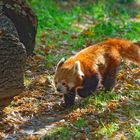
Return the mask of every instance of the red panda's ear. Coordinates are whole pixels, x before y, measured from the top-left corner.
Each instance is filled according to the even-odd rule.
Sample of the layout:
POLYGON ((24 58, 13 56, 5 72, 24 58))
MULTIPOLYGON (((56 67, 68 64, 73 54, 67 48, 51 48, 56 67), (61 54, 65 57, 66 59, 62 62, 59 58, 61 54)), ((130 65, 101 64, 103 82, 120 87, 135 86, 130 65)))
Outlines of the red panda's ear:
POLYGON ((84 74, 81 69, 81 66, 80 61, 76 61, 74 65, 73 70, 74 73, 78 73, 80 76, 84 76, 84 74))
POLYGON ((62 58, 58 63, 56 69, 56 70, 61 66, 63 66, 61 65, 65 62, 65 58, 62 58))

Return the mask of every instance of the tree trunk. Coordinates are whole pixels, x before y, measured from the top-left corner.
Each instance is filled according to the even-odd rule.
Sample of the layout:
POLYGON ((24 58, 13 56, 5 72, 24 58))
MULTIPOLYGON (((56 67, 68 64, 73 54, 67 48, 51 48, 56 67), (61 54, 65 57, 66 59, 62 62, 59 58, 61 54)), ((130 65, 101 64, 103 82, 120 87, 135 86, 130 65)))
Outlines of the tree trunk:
POLYGON ((28 56, 32 54, 34 49, 35 43, 35 39, 37 28, 37 19, 34 13, 30 7, 28 6, 24 0, 2 0, 3 2, 3 11, 6 16, 11 19, 15 26, 17 30, 19 37, 20 41, 24 44, 28 56))
POLYGON ((9 103, 9 102, 15 95, 19 94, 23 91, 24 87, 24 69, 26 57, 27 55, 31 55, 33 52, 34 47, 35 43, 35 39, 37 24, 36 17, 30 8, 26 4, 26 3, 21 0, 0 0, 0 106, 9 103))
POLYGON ((18 94, 24 89, 23 78, 24 68, 26 57, 26 51, 24 46, 20 41, 18 37, 18 34, 14 25, 10 19, 1 13, 0 16, 0 106, 4 104, 7 104, 8 99, 10 99, 14 96, 18 94))

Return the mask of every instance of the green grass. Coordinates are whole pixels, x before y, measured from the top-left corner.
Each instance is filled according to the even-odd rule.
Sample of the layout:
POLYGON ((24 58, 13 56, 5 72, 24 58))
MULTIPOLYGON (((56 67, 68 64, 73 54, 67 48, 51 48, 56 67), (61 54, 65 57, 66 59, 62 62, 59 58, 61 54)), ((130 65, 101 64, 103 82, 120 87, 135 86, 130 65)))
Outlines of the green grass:
POLYGON ((41 45, 41 34, 44 33, 46 34, 46 41, 45 45, 47 49, 50 46, 54 46, 54 49, 58 50, 63 48, 69 50, 70 54, 63 52, 59 56, 52 53, 50 53, 47 56, 43 51, 42 53, 38 51, 36 53, 42 55, 47 62, 47 65, 44 66, 48 68, 56 64, 63 56, 69 56, 73 50, 77 50, 81 49, 86 46, 102 41, 110 37, 119 37, 128 39, 134 41, 140 40, 140 23, 131 20, 132 17, 136 17, 139 13, 138 9, 131 8, 126 6, 124 2, 120 3, 117 1, 112 0, 104 1, 100 0, 96 3, 88 1, 86 2, 82 1, 71 6, 69 3, 64 5, 64 1, 55 2, 55 0, 43 0, 39 1, 33 0, 27 0, 31 5, 36 13, 38 20, 38 24, 37 43, 36 48, 39 48, 41 45), (86 24, 89 26, 85 29, 82 29, 81 26, 85 28, 86 24))
POLYGON ((135 126, 134 129, 134 133, 133 131, 134 135, 134 136, 136 140, 140 140, 140 124, 139 126, 135 126))
POLYGON ((69 130, 67 128, 61 127, 57 127, 59 128, 56 128, 50 132, 49 131, 48 135, 43 138, 43 140, 52 140, 57 138, 59 140, 67 140, 70 134, 69 130))
POLYGON ((139 117, 140 109, 140 105, 139 101, 131 100, 119 102, 117 101, 121 100, 121 94, 119 94, 115 92, 109 92, 105 93, 103 90, 101 93, 96 93, 92 96, 82 100, 79 104, 73 107, 73 110, 80 109, 85 109, 85 110, 91 107, 91 106, 96 109, 96 113, 88 113, 87 111, 87 115, 83 115, 75 121, 69 125, 58 128, 56 128, 50 132, 50 134, 45 138, 56 139, 64 139, 76 138, 76 134, 77 136, 79 133, 79 137, 77 139, 84 133, 85 134, 87 138, 101 139, 104 138, 108 139, 118 137, 118 136, 123 139, 134 140, 139 140, 140 136, 140 132, 139 125, 137 125, 136 119, 140 118, 139 117), (114 105, 114 107, 111 107, 107 109, 107 106, 112 102, 114 105), (94 129, 94 136, 93 134, 92 136, 90 131, 91 127, 94 129), (98 125, 93 125, 97 123, 98 125), (91 118, 90 120, 88 119, 91 118))
POLYGON ((111 123, 109 124, 105 125, 107 126, 103 125, 102 127, 99 131, 98 133, 102 135, 104 135, 108 137, 109 137, 115 132, 116 132, 119 127, 117 123, 111 123))
POLYGON ((37 36, 39 39, 39 37, 42 32, 46 32, 46 38, 47 44, 46 48, 49 45, 54 45, 60 47, 61 47, 62 43, 64 40, 68 42, 73 47, 77 49, 77 48, 81 47, 86 44, 86 40, 90 38, 92 42, 97 42, 109 37, 122 37, 127 38, 131 40, 139 40, 140 38, 139 36, 140 32, 140 24, 130 21, 130 18, 137 15, 137 10, 129 8, 127 8, 124 4, 116 2, 112 0, 108 0, 107 2, 99 0, 97 3, 87 2, 83 5, 80 3, 70 7, 68 4, 65 9, 71 9, 69 10, 64 10, 60 5, 63 5, 63 2, 61 0, 59 6, 58 3, 57 3, 52 0, 46 1, 41 0, 43 1, 30 0, 30 2, 37 15, 38 19, 38 32, 37 36), (77 23, 84 26, 84 25, 88 23, 90 20, 90 25, 89 29, 91 33, 84 35, 79 32, 83 31, 78 27, 80 26, 76 26, 77 23), (71 37, 72 34, 78 34, 77 38, 73 39, 71 37))
POLYGON ((85 119, 81 118, 79 118, 75 123, 74 125, 78 128, 81 128, 86 126, 87 124, 85 119))
MULTIPOLYGON (((115 0, 98 0, 98 2, 94 3, 89 0, 78 3, 71 5, 70 3, 66 4, 63 0, 58 3, 54 0, 27 0, 32 6, 38 18, 38 22, 37 43, 36 48, 40 48, 41 44, 41 34, 46 33, 46 42, 45 47, 48 48, 53 45, 54 47, 47 56, 44 51, 36 51, 36 53, 43 56, 45 61, 39 62, 47 68, 54 67, 59 60, 64 56, 67 57, 71 55, 73 50, 76 51, 94 43, 102 41, 110 37, 119 37, 128 39, 132 41, 140 41, 140 23, 131 19, 137 17, 140 13, 140 8, 135 8, 131 7, 131 3, 133 0, 115 0), (127 2, 131 2, 129 6, 127 2), (56 50, 56 52, 52 51, 56 50)), ((124 132, 130 135, 130 139, 140 140, 140 128, 136 124, 134 120, 138 117, 139 109, 139 105, 137 102, 124 105, 119 105, 114 109, 118 109, 121 117, 127 118, 126 121, 130 119, 132 123, 122 127, 120 117, 110 112, 106 115, 104 112, 109 102, 113 100, 120 100, 121 96, 134 98, 140 96, 136 93, 132 93, 127 90, 127 91, 123 93, 119 93, 111 91, 106 93, 102 91, 95 93, 94 96, 87 98, 81 101, 82 102, 73 108, 81 108, 85 109, 92 105, 97 111, 97 117, 95 116, 96 121, 100 124, 95 129, 93 136, 100 139, 104 136, 108 138, 118 131, 118 133, 124 132), (103 116, 105 116, 105 121, 103 116)), ((54 139, 68 139, 74 136, 76 132, 70 129, 71 127, 62 126, 55 129, 48 134, 43 140, 54 139)), ((72 124, 79 130, 83 127, 87 127, 90 124, 86 118, 82 117, 72 124)), ((25 80, 26 84, 30 84, 30 80, 25 80)))
MULTIPOLYGON (((65 126, 64 128, 63 126, 61 127, 55 128, 51 131, 47 134, 49 135, 47 135, 42 139, 45 140, 50 140, 54 139, 63 140, 67 140, 74 136, 75 134, 76 136, 77 131, 76 133, 70 129, 70 128, 65 126)), ((78 130, 79 130, 87 126, 86 120, 82 118, 79 118, 73 125, 73 127, 77 129, 78 130)))
POLYGON ((101 91, 93 93, 93 96, 86 98, 81 104, 83 105, 81 106, 85 108, 91 105, 98 109, 98 110, 103 111, 107 104, 108 103, 112 100, 119 100, 121 95, 116 92, 112 91, 105 92, 104 90, 101 91))

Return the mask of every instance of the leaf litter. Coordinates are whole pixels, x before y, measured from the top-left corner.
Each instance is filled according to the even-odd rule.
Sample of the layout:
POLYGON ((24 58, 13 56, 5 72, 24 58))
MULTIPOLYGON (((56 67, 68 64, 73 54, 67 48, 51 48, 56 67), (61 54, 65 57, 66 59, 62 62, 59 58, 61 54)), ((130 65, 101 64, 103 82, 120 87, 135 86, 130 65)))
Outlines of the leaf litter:
MULTIPOLYGON (((5 107, 0 113, 1 117, 0 126, 0 137, 6 139, 32 139, 34 140, 42 137, 48 133, 53 129, 59 126, 69 126, 71 129, 71 131, 76 129, 80 134, 75 136, 78 140, 82 135, 83 139, 90 138, 105 138, 106 133, 107 129, 114 127, 110 123, 111 121, 115 123, 119 126, 118 130, 115 129, 110 136, 112 139, 116 137, 127 138, 127 135, 132 131, 128 130, 131 129, 131 124, 138 124, 140 121, 140 105, 139 100, 140 94, 140 88, 139 83, 136 82, 139 77, 140 70, 137 68, 131 69, 128 64, 120 71, 117 77, 117 84, 115 90, 122 96, 117 100, 112 100, 108 101, 103 110, 98 110, 94 105, 88 104, 87 107, 83 107, 86 101, 86 100, 80 98, 74 107, 69 109, 65 109, 63 105, 63 95, 56 93, 53 83, 53 75, 49 74, 48 71, 42 73, 38 72, 38 68, 31 70, 32 76, 32 80, 25 91, 19 95, 14 97, 14 99, 9 106, 5 107), (74 126, 74 122, 76 122, 79 118, 83 118, 87 120, 88 127, 86 126, 88 129, 88 133, 81 131, 74 126), (129 91, 133 92, 134 96, 130 95, 129 91), (135 112, 129 112, 130 109, 137 111, 135 112), (131 116, 130 113, 134 113, 134 115, 131 116), (103 131, 103 127, 105 130, 103 131)), ((38 60, 37 57, 33 57, 33 62, 37 64, 38 60)), ((29 63, 30 65, 33 63, 29 63)), ((34 67, 34 63, 32 66, 34 67)))
MULTIPOLYGON (((134 133, 133 125, 138 126, 140 122, 140 71, 139 67, 134 67, 132 70, 132 66, 124 62, 123 67, 120 71, 117 76, 117 82, 116 86, 114 90, 115 94, 121 95, 116 99, 110 99, 106 101, 106 105, 101 102, 101 107, 98 107, 94 99, 93 98, 93 103, 86 103, 91 99, 82 99, 79 97, 76 98, 76 105, 73 107, 68 109, 64 107, 63 99, 63 95, 56 92, 54 87, 53 80, 53 75, 56 67, 50 67, 46 68, 45 64, 50 62, 46 60, 46 56, 50 54, 56 54, 62 53, 68 51, 67 47, 62 47, 65 46, 69 46, 68 42, 64 40, 61 48, 58 48, 53 45, 49 45, 46 49, 47 44, 45 43, 46 33, 41 33, 41 45, 35 50, 41 54, 35 54, 27 60, 26 70, 25 75, 25 81, 26 89, 19 95, 14 97, 14 98, 10 105, 0 110, 0 139, 25 140, 35 140, 40 139, 46 136, 50 132, 54 129, 61 126, 68 128, 72 132, 70 137, 74 139, 78 139, 82 138, 83 140, 90 139, 126 139, 130 137, 132 140, 134 133), (86 121, 86 126, 81 128, 77 128, 74 123, 83 117, 86 121)), ((93 96, 97 97, 101 94, 98 90, 93 96)), ((76 39, 77 35, 72 33, 71 38, 76 39)), ((82 34, 90 34, 86 29, 82 34)))

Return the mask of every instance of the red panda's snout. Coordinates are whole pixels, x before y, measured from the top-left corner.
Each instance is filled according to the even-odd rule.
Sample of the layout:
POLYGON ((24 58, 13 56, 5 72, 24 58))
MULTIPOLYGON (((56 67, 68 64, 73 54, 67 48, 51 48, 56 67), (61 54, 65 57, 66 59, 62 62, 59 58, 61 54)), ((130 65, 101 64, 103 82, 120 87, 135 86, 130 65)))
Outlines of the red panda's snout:
POLYGON ((63 80, 57 80, 60 82, 55 82, 55 85, 57 92, 65 94, 70 94, 68 93, 73 92, 77 93, 77 91, 80 87, 81 88, 83 81, 83 77, 78 76, 80 75, 75 75, 70 79, 72 80, 67 80, 68 76, 66 79, 66 82, 63 78, 63 80))
POLYGON ((62 81, 58 82, 60 83, 55 83, 56 90, 60 93, 67 94, 70 88, 69 87, 66 82, 62 81))

